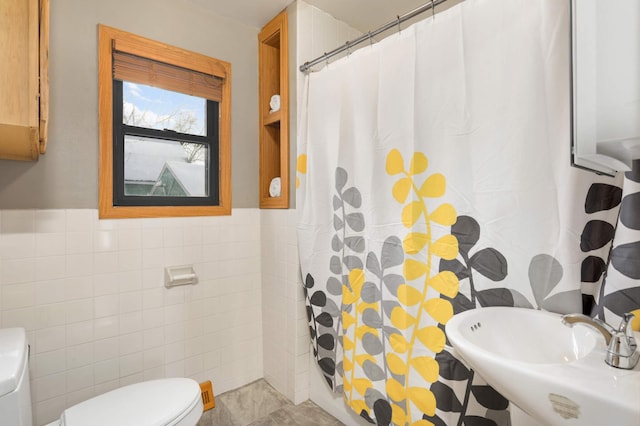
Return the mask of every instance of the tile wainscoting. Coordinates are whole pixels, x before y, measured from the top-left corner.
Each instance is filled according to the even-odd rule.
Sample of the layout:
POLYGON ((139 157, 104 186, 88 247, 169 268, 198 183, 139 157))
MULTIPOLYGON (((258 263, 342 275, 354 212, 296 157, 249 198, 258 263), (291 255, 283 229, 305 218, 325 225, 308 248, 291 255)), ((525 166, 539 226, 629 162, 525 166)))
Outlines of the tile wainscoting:
POLYGON ((297 216, 295 209, 287 210, 264 210, 261 216, 262 244, 262 288, 264 377, 273 387, 295 404, 301 403, 309 398, 309 355, 310 342, 307 317, 299 269, 296 229, 297 216))
MULTIPOLYGON (((58 418, 64 408, 114 388, 142 380, 185 375, 199 381, 212 380, 216 394, 237 388, 263 376, 263 327, 273 330, 278 324, 263 325, 262 298, 261 211, 257 209, 235 209, 232 216, 195 218, 98 220, 97 210, 0 210, 0 327, 26 327, 31 348, 31 377, 34 424, 41 425, 58 418), (193 264, 200 278, 197 285, 165 289, 164 284, 164 266, 193 264)), ((292 339, 282 336, 282 345, 292 339)), ((274 364, 268 355, 264 363, 274 364)))

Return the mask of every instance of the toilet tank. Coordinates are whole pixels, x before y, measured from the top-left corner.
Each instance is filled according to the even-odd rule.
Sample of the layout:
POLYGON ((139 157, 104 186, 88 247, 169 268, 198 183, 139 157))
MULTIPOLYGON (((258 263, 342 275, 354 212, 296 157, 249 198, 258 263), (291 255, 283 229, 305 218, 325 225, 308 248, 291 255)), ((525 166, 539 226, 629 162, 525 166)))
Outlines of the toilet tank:
POLYGON ((6 328, 0 330, 0 417, 2 426, 32 426, 32 420, 28 361, 29 351, 25 330, 21 328, 6 328))

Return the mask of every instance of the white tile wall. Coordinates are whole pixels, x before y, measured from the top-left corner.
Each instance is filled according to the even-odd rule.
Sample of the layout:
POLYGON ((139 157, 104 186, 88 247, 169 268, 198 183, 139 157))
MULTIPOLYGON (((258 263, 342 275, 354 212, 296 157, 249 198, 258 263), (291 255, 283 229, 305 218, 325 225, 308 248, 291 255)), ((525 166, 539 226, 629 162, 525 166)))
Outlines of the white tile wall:
POLYGON ((116 387, 143 380, 174 376, 189 376, 199 381, 212 380, 216 394, 244 385, 263 376, 260 226, 260 211, 256 209, 236 209, 230 217, 115 220, 98 220, 97 210, 0 210, 0 327, 25 327, 32 350, 31 361, 32 397, 35 425, 41 425, 58 418, 64 408, 116 387), (198 285, 166 289, 163 282, 164 266, 193 264, 199 276, 198 285))
POLYGON ((262 247, 263 313, 263 330, 264 378, 280 392, 296 404, 307 400, 309 396, 308 360, 310 342, 301 280, 299 276, 299 268, 296 233, 296 210, 263 210, 261 216, 262 247))

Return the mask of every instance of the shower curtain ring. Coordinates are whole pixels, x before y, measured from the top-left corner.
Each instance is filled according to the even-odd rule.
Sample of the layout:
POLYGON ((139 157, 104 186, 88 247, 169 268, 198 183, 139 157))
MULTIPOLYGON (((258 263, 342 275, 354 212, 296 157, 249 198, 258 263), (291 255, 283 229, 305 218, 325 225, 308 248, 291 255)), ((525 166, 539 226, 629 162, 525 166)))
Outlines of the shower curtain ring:
POLYGON ((373 44, 372 35, 370 30, 368 33, 369 40, 370 42, 370 46, 374 45, 373 44))
POLYGON ((431 0, 432 17, 432 20, 435 19, 435 1, 433 0, 431 0))
POLYGON ((346 43, 345 42, 347 52, 347 56, 350 56, 350 45, 348 40, 346 43))
POLYGON ((402 32, 401 31, 401 19, 399 15, 397 15, 397 21, 398 29, 398 33, 402 32))
POLYGON ((328 60, 328 56, 326 52, 324 52, 324 56, 323 54, 325 61, 327 67, 329 64, 328 60))

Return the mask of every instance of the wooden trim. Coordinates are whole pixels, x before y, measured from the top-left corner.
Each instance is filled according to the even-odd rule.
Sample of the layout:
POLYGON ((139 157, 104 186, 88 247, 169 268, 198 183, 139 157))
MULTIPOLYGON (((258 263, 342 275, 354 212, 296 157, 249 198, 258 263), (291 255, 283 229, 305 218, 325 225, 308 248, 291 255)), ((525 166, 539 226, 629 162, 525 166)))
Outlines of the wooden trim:
POLYGON ((264 26, 258 36, 259 48, 259 93, 260 155, 259 190, 260 198, 259 203, 261 208, 289 208, 289 190, 290 186, 289 169, 289 65, 288 38, 288 18, 286 9, 264 26), (281 195, 277 197, 270 197, 269 192, 270 181, 275 177, 281 177, 281 195), (280 94, 280 111, 269 113, 269 101, 273 94, 280 94))
POLYGON ((113 111, 112 106, 113 92, 111 46, 111 40, 116 36, 111 28, 99 26, 98 43, 98 61, 99 119, 99 218, 114 217, 113 194, 113 156, 112 152, 113 142, 113 111))
POLYGON ((49 78, 48 74, 49 60, 50 4, 49 0, 40 0, 40 13, 39 40, 40 44, 39 49, 39 121, 39 154, 46 154, 48 136, 49 106, 49 78))
POLYGON ((231 214, 232 200, 232 169, 231 171, 232 160, 231 144, 232 136, 231 126, 232 120, 232 114, 231 103, 232 97, 231 64, 225 62, 225 73, 226 77, 222 89, 222 102, 220 103, 219 138, 219 148, 220 152, 219 161, 220 184, 219 191, 219 207, 221 211, 220 215, 225 214, 231 214))
POLYGON ((98 44, 99 113, 99 218, 133 218, 231 215, 231 64, 147 39, 106 26, 99 25, 98 44), (222 99, 220 103, 219 168, 220 172, 219 179, 220 190, 219 206, 152 206, 148 207, 128 206, 113 206, 113 111, 112 48, 117 45, 122 51, 202 72, 211 72, 214 67, 216 75, 224 78, 222 89, 222 99), (162 48, 166 50, 169 59, 164 60, 162 48), (147 40, 150 44, 148 54, 144 44, 147 40), (175 58, 185 58, 186 62, 181 63, 175 58), (203 57, 209 65, 203 67, 203 57), (190 62, 194 58, 198 60, 190 62))
POLYGON ((282 195, 282 208, 289 208, 289 194, 290 190, 289 165, 289 146, 290 142, 289 133, 289 63, 288 36, 288 16, 285 9, 282 14, 280 41, 281 46, 280 63, 280 80, 281 102, 281 118, 280 123, 281 140, 280 161, 281 165, 282 195), (284 102, 281 101, 284 97, 284 102))
POLYGON ((28 17, 28 44, 29 48, 28 53, 28 74, 29 78, 28 93, 29 127, 39 127, 39 122, 38 112, 39 110, 39 74, 40 68, 39 63, 40 51, 39 53, 40 27, 39 21, 40 13, 40 6, 38 0, 32 0, 28 2, 29 6, 28 17))

